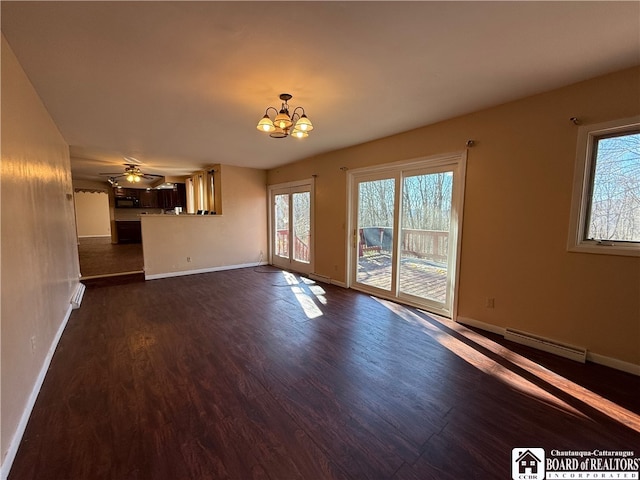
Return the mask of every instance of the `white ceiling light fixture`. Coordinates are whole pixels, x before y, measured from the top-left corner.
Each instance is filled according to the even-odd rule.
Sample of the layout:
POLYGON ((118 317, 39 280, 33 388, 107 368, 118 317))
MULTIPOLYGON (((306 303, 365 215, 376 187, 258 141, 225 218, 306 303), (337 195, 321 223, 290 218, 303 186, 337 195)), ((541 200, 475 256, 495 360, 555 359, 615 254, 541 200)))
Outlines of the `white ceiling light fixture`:
POLYGON ((304 108, 299 106, 294 109, 291 115, 289 113, 289 106, 287 102, 292 98, 292 95, 283 92, 279 97, 282 101, 282 106, 279 112, 275 107, 268 107, 263 118, 258 122, 257 129, 262 132, 269 133, 270 137, 275 138, 283 138, 290 135, 296 138, 305 138, 309 136, 309 132, 314 128, 312 123, 305 113, 304 108), (273 110, 276 114, 273 121, 269 115, 269 110, 273 110))

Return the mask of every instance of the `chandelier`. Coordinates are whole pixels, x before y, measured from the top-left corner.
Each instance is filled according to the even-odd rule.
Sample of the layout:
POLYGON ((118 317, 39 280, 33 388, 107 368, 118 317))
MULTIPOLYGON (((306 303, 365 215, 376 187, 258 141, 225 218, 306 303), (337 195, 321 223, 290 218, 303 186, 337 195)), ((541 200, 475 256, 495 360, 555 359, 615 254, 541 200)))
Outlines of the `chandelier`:
POLYGON ((308 132, 314 128, 311 122, 305 114, 304 108, 300 107, 296 107, 291 115, 289 113, 289 106, 287 102, 292 98, 292 95, 283 92, 279 97, 282 101, 282 106, 279 112, 275 107, 268 107, 263 118, 259 122, 257 126, 257 130, 267 133, 273 138, 283 138, 290 135, 297 138, 305 138, 309 136, 308 132), (270 109, 277 113, 272 121, 269 115, 270 109), (297 111, 301 110, 301 114, 297 111))

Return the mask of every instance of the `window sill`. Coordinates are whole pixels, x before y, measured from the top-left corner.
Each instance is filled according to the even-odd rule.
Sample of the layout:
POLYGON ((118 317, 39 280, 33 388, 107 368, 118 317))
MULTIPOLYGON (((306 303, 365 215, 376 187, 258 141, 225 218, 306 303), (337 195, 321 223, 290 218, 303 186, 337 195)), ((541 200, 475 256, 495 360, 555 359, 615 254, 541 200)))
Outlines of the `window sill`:
POLYGON ((594 242, 587 242, 569 246, 568 251, 578 253, 601 254, 619 256, 625 256, 640 257, 640 246, 635 245, 631 246, 614 245, 598 244, 594 242))

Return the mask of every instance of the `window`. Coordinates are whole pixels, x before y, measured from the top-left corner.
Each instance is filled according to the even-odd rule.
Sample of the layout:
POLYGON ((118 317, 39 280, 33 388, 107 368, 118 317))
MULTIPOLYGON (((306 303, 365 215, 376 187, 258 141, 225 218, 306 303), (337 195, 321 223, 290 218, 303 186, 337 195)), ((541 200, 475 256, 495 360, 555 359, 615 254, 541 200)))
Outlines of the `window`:
POLYGON ((195 172, 186 180, 187 210, 188 213, 206 212, 208 214, 213 214, 222 215, 221 188, 221 166, 217 164, 205 170, 195 172))
POLYGON ((570 231, 569 250, 577 252, 640 256, 640 116, 601 124, 584 126, 579 128, 570 231))

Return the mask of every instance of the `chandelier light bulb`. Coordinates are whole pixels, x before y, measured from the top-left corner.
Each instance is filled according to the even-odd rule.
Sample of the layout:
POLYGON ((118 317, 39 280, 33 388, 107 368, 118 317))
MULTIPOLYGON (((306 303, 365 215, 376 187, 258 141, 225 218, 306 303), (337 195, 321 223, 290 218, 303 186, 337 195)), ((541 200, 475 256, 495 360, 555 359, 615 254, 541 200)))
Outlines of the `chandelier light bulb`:
POLYGON ((313 126, 311 122, 306 115, 306 114, 303 113, 296 123, 295 128, 307 132, 313 130, 313 126))
POLYGON ((257 129, 264 132, 270 132, 274 131, 276 127, 275 127, 273 123, 269 117, 267 113, 264 116, 259 122, 257 126, 257 129))
POLYGON ((295 129, 294 129, 292 133, 292 137, 293 136, 296 138, 305 138, 309 136, 310 135, 306 132, 301 130, 295 129))

